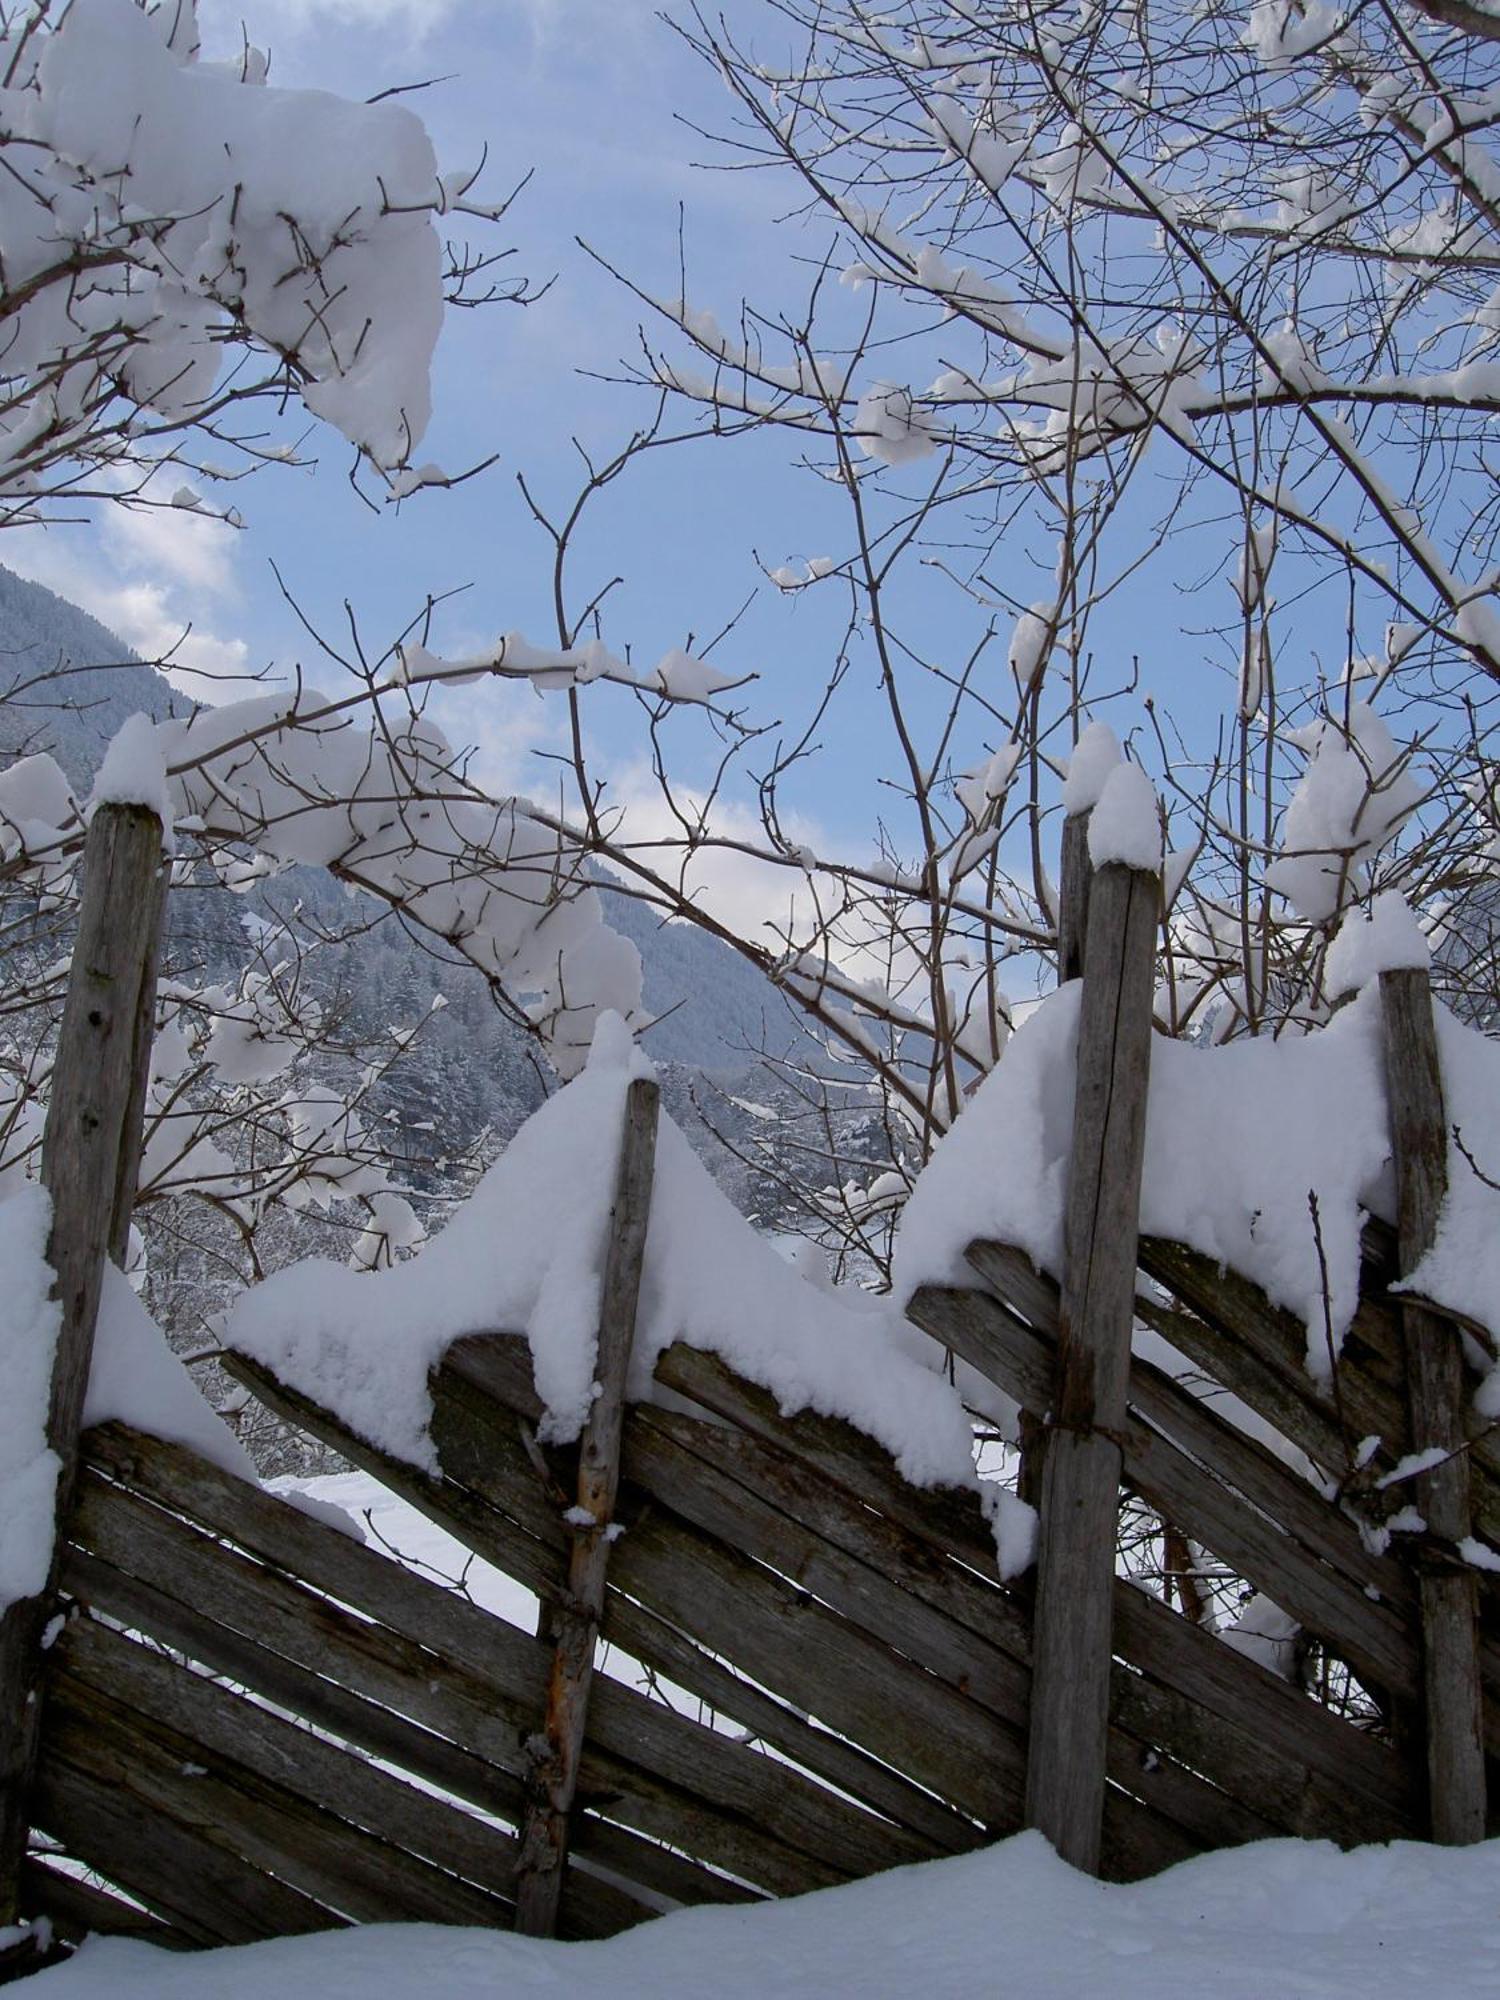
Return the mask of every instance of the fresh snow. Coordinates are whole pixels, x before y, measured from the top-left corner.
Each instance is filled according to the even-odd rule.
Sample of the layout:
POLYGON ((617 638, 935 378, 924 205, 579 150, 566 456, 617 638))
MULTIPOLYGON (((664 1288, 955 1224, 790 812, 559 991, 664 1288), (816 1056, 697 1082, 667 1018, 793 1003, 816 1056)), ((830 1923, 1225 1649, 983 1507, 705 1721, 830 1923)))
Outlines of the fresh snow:
POLYGON ((1068 761, 1062 796, 1063 810, 1068 817, 1089 811, 1095 806, 1111 773, 1121 760, 1120 747, 1113 731, 1103 722, 1092 722, 1082 731, 1068 761))
MULTIPOLYGON (((21 1183, 0 1202, 0 1378, 6 1385, 0 1400, 0 1609, 45 1587, 52 1554, 54 1501, 59 1462, 46 1443, 46 1425, 61 1306, 50 1297, 54 1277, 45 1255, 51 1224, 51 1201, 41 1186, 21 1183)), ((255 1480, 254 1465, 228 1427, 216 1416, 117 1268, 106 1265, 83 1421, 85 1427, 116 1418, 196 1450, 236 1476, 255 1480)))
POLYGON ((11 1603, 36 1594, 45 1586, 51 1559, 54 1499, 60 1462, 45 1442, 53 1358, 61 1320, 61 1305, 49 1298, 53 1274, 44 1259, 51 1218, 50 1200, 40 1187, 23 1185, 0 1204, 0 1373, 5 1385, 0 1401, 0 1613, 11 1603))
POLYGON ((809 1995, 868 2000, 1010 2000, 1202 2000, 1402 2000, 1438 1990, 1448 2000, 1500 1991, 1500 1842, 1455 1850, 1404 1843, 1340 1853, 1326 1842, 1271 1841, 1200 1857, 1134 1886, 1103 1885, 1068 1868, 1031 1832, 982 1850, 778 1903, 674 1912, 606 1942, 559 1944, 482 1931, 423 1925, 366 1927, 183 1956, 124 1940, 91 1941, 68 1963, 43 1975, 38 2000, 262 2000, 267 1992, 317 1995, 319 2000, 494 2000, 494 1996, 600 1994, 615 2000, 800 2000, 809 1995))
POLYGON ((141 804, 154 812, 162 823, 164 841, 170 841, 173 819, 162 739, 153 720, 144 713, 130 716, 109 743, 97 774, 89 804, 89 815, 102 803, 141 804))
MULTIPOLYGON (((600 1287, 627 1083, 650 1069, 618 1017, 605 1016, 585 1072, 535 1113, 444 1231, 415 1256, 387 1271, 361 1274, 319 1259, 292 1266, 241 1296, 227 1322, 227 1341, 333 1409, 369 1442, 409 1462, 434 1469, 427 1373, 452 1338, 484 1329, 526 1333, 550 1437, 578 1436, 592 1402, 600 1287)), ((885 1446, 914 1484, 975 1486, 970 1422, 954 1389, 909 1353, 908 1332, 890 1305, 851 1288, 843 1292, 811 1285, 747 1224, 716 1186, 670 1118, 662 1115, 629 1394, 649 1397, 656 1358, 678 1338, 714 1352, 772 1393, 787 1412, 808 1408, 849 1419, 885 1446)), ((1004 1516, 1008 1555, 1017 1560, 1026 1531, 1009 1496, 987 1496, 1004 1516)))
MULTIPOLYGON (((1141 1209, 1142 1231, 1177 1238, 1257 1282, 1308 1328, 1308 1367, 1320 1377, 1329 1369, 1321 1271, 1308 1196, 1316 1191, 1335 1348, 1357 1304, 1360 1228, 1367 1207, 1389 1212, 1388 1151, 1377 993, 1368 990, 1316 1035, 1252 1039, 1209 1048, 1158 1038, 1153 1041, 1141 1209)), ((903 1300, 923 1281, 965 1283, 964 1247, 978 1235, 1024 1248, 1038 1266, 1057 1275, 1062 1267, 1062 1217, 1072 1130, 1075 1052, 1081 985, 1072 981, 1029 1016, 920 1177, 902 1219, 895 1252, 895 1290, 903 1300)))
POLYGON ((1403 969, 1428 969, 1431 953, 1417 918, 1398 891, 1388 891, 1376 896, 1367 909, 1352 909, 1344 919, 1325 959, 1325 987, 1331 999, 1358 990, 1381 972, 1403 969))
POLYGON ((1122 761, 1109 770, 1089 820, 1088 843, 1090 859, 1097 868, 1112 863, 1147 872, 1159 872, 1162 865, 1162 835, 1159 802, 1150 780, 1140 766, 1122 761))
MULTIPOLYGON (((1176 1238, 1254 1281, 1307 1327, 1309 1371, 1324 1379, 1357 1305, 1361 1232, 1365 1214, 1394 1215, 1378 970, 1415 961, 1426 948, 1405 905, 1380 898, 1372 922, 1347 921, 1333 952, 1336 971, 1362 983, 1360 993, 1319 1030, 1202 1047, 1158 1036, 1152 1044, 1141 1210, 1143 1233, 1176 1238)), ((1060 1274, 1081 984, 1072 981, 1031 1012, 918 1179, 900 1223, 893 1268, 895 1294, 904 1301, 922 1282, 972 1283, 963 1253, 971 1239, 987 1236, 1024 1249, 1040 1269, 1060 1274)), ((1434 1004, 1450 1129, 1449 1186, 1433 1248, 1407 1281, 1409 1290, 1486 1328, 1500 1328, 1500 1172, 1500 1046, 1434 1004)))
POLYGON ((232 1475, 254 1482, 259 1478, 249 1454, 199 1390, 185 1364, 176 1355, 118 1267, 106 1263, 89 1384, 83 1414, 84 1428, 115 1419, 169 1441, 184 1445, 232 1475))

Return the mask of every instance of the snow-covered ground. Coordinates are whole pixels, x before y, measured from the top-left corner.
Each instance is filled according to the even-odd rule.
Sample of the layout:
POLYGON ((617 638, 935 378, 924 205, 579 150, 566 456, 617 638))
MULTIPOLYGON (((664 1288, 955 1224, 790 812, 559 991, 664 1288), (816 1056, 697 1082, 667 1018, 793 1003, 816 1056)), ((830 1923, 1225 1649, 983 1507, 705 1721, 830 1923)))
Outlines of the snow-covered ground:
POLYGON ((124 1941, 96 1940, 36 1985, 37 2000, 264 2000, 268 1993, 332 2000, 496 2000, 522 1994, 605 1996, 605 2000, 663 2000, 712 1994, 715 2000, 779 2000, 780 1996, 906 2000, 1189 2000, 1402 2000, 1500 1995, 1500 1841, 1460 1852, 1404 1844, 1341 1855, 1326 1844, 1277 1841, 1199 1859, 1132 1888, 1103 1886, 1066 1868, 1037 1835, 1026 1834, 975 1855, 937 1862, 778 1904, 677 1913, 602 1944, 545 1944, 496 1933, 417 1926, 383 1926, 182 1957, 124 1941))

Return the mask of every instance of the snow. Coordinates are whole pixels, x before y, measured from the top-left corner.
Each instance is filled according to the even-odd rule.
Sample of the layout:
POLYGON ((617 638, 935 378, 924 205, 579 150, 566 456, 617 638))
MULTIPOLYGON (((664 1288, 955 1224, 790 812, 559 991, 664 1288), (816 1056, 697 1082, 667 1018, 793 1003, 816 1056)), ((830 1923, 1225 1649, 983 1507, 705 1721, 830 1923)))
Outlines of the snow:
POLYGON ((1449 1133, 1448 1186, 1433 1246, 1402 1286, 1500 1334, 1500 1194, 1489 1182, 1500 1182, 1500 1051, 1495 1041, 1459 1022, 1440 1002, 1434 1008, 1449 1133))
MULTIPOLYGON (((1357 1305, 1361 1226, 1367 1208, 1389 1213, 1387 1126, 1378 992, 1369 989, 1318 1033, 1200 1047, 1159 1037, 1153 1040, 1141 1206, 1142 1231, 1178 1239, 1249 1277, 1307 1326, 1309 1371, 1321 1378, 1329 1370, 1323 1280, 1308 1198, 1317 1194, 1333 1345, 1336 1349, 1357 1305)), ((905 1300, 920 1282, 970 1283, 962 1251, 977 1236, 1018 1245, 1045 1271, 1061 1271, 1063 1207, 1072 1130, 1075 1050, 1081 987, 1071 981, 1030 1014, 919 1177, 898 1232, 893 1270, 896 1295, 905 1300)), ((1493 1086, 1500 1093, 1500 1055, 1488 1044, 1493 1086)), ((1445 1260, 1440 1275, 1448 1288, 1458 1281, 1445 1260)), ((1490 1253, 1500 1276, 1500 1246, 1490 1253)))
MULTIPOLYGON (((51 1561, 55 1493, 60 1461, 45 1443, 53 1362, 61 1322, 61 1306, 50 1297, 54 1274, 44 1258, 51 1225, 51 1201, 42 1187, 22 1182, 0 1202, 0 1373, 6 1385, 0 1400, 0 1608, 44 1589, 51 1561)), ((107 1263, 82 1419, 85 1428, 115 1418, 196 1450, 236 1476, 255 1480, 255 1468, 236 1437, 211 1409, 117 1268, 107 1263)))
POLYGON ((113 1419, 195 1451, 231 1475, 254 1482, 258 1477, 251 1458, 227 1424, 218 1417, 141 1303, 123 1273, 112 1264, 106 1264, 91 1370, 82 1419, 85 1429, 113 1419))
POLYGON ((96 775, 88 810, 89 816, 103 803, 137 804, 153 810, 162 824, 164 845, 169 846, 174 817, 169 796, 163 740, 151 717, 139 712, 129 717, 110 741, 96 775))
POLYGON ((1105 723, 1095 721, 1081 732, 1068 763, 1062 797, 1064 813, 1070 817, 1091 810, 1097 802, 1112 771, 1120 761, 1120 748, 1114 733, 1105 723))
POLYGON ((1057 625, 1058 607, 1054 601, 1040 601, 1031 605, 1017 620, 1009 645, 1008 664, 1021 692, 1029 690, 1046 663, 1057 625))
POLYGON ((1097 868, 1114 862, 1133 869, 1155 873, 1162 867, 1162 838, 1160 810, 1155 791, 1145 772, 1138 765, 1122 762, 1111 768, 1089 819, 1088 842, 1090 859, 1097 868))
POLYGON ((12 318, 5 373, 15 389, 0 429, 8 456, 23 474, 30 442, 50 429, 86 426, 101 374, 90 341, 116 325, 133 339, 106 351, 128 395, 171 423, 191 416, 213 393, 225 352, 224 323, 233 317, 267 353, 294 356, 302 401, 385 468, 400 466, 425 429, 430 411, 429 365, 442 318, 442 250, 431 219, 445 197, 422 122, 399 102, 349 103, 327 93, 266 86, 262 59, 229 65, 198 62, 193 7, 159 9, 185 25, 182 35, 163 36, 157 20, 127 0, 74 0, 50 34, 13 41, 3 107, 6 136, 28 164, 0 204, 0 245, 12 285, 47 271, 60 236, 121 243, 119 263, 61 277, 40 284, 12 318), (64 375, 54 357, 72 352, 81 362, 64 375))
POLYGON ((1353 909, 1347 914, 1328 953, 1325 965, 1325 988, 1330 1000, 1359 989, 1381 972, 1403 969, 1428 969, 1431 951, 1415 915, 1398 891, 1386 891, 1375 897, 1367 910, 1353 909))
POLYGON ((1299 734, 1309 752, 1309 762, 1289 802, 1283 822, 1281 856, 1266 872, 1267 885, 1286 897, 1301 918, 1309 922, 1325 922, 1367 886, 1368 865, 1419 802, 1424 792, 1384 723, 1365 703, 1350 703, 1347 728, 1328 717, 1299 734))
POLYGON ((179 822, 192 817, 212 838, 250 844, 271 864, 332 867, 345 879, 397 904, 409 918, 531 1003, 528 1010, 559 1075, 569 1076, 582 1064, 599 1011, 612 1007, 630 1016, 640 1007, 641 959, 631 940, 607 928, 586 857, 521 799, 489 800, 466 785, 450 742, 428 718, 412 712, 369 719, 355 698, 337 701, 304 686, 294 695, 261 695, 147 727, 168 773, 170 805, 179 822))
POLYGON ((1021 2000, 1198 2000, 1209 1987, 1218 2000, 1402 2000, 1433 1989, 1438 1966, 1445 2000, 1495 1993, 1500 1977, 1500 1843, 1448 1849, 1405 1843, 1341 1853, 1325 1842, 1270 1841, 1194 1859, 1140 1885, 1102 1885, 1066 1867, 1036 1833, 1023 1834, 976 1853, 899 1870, 797 1899, 672 1913, 605 1942, 562 1944, 432 1925, 372 1926, 197 1954, 174 1955, 130 1940, 97 1940, 42 1978, 45 2000, 254 2000, 269 1992, 318 1994, 320 2000, 493 2000, 494 1995, 605 1993, 613 2000, 785 2000, 811 1994, 878 2000, 968 2000, 1003 1993, 1021 2000))
MULTIPOLYGON (((649 1068, 618 1016, 604 1016, 585 1072, 535 1113, 444 1231, 414 1257, 385 1272, 361 1273, 317 1260, 293 1266, 241 1296, 227 1323, 227 1341, 327 1405, 374 1445, 430 1470, 437 1464, 428 1432, 427 1372, 453 1338, 485 1329, 526 1333, 549 1436, 563 1440, 579 1434, 593 1398, 597 1316, 626 1087, 649 1068)), ((887 1302, 810 1285, 731 1207, 669 1117, 660 1118, 652 1202, 629 1390, 635 1400, 650 1396, 656 1357, 679 1337, 715 1353, 774 1394, 786 1412, 807 1408, 847 1418, 884 1445, 914 1484, 976 1485, 969 1421, 954 1390, 909 1353, 905 1325, 887 1302)), ((1005 1528, 1014 1555, 1022 1527, 1013 1518, 1005 1528)))
POLYGON ((44 1589, 51 1560, 55 1490, 61 1464, 46 1442, 52 1363, 61 1322, 61 1305, 49 1298, 53 1274, 44 1260, 51 1219, 51 1201, 40 1187, 27 1185, 0 1202, 0 1374, 6 1386, 0 1398, 0 1610, 44 1589))
POLYGON ((66 775, 49 754, 39 753, 16 760, 0 774, 0 862, 8 862, 23 854, 36 854, 61 844, 65 830, 77 819, 77 809, 66 775))
POLYGON ((929 418, 915 403, 910 389, 878 381, 862 395, 856 409, 853 430, 865 455, 893 466, 902 466, 930 455, 937 448, 929 418))

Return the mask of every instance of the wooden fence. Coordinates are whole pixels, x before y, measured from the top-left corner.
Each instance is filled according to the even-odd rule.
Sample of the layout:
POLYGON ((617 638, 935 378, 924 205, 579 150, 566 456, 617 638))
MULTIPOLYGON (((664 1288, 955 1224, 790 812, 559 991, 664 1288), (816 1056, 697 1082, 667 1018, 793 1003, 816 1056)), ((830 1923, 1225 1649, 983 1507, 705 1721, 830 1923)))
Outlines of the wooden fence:
MULTIPOLYGON (((972 1245, 973 1286, 921 1290, 910 1315, 1029 1411, 1043 1534, 1038 1576, 1004 1586, 976 1496, 908 1487, 883 1449, 841 1421, 793 1416, 715 1357, 679 1344, 656 1369, 677 1408, 622 1401, 650 1180, 653 1092, 632 1088, 605 1290, 598 1404, 580 1447, 546 1447, 525 1339, 481 1330, 451 1346, 431 1377, 436 1474, 385 1457, 297 1390, 243 1359, 233 1369, 274 1411, 342 1452, 542 1601, 542 1629, 531 1635, 179 1447, 110 1424, 83 1437, 47 1613, 67 1616, 27 1658, 41 1697, 36 1760, 11 1787, 32 1844, 5 1893, 70 1936, 91 1927, 195 1946, 361 1921, 420 1918, 599 1936, 676 1905, 785 1895, 975 1846, 1036 1823, 1064 1850, 1115 1880, 1143 1876, 1202 1850, 1283 1833, 1357 1842, 1403 1836, 1475 1837, 1470 1779, 1500 1747, 1500 1626, 1493 1596, 1456 1560, 1454 1516, 1375 1554, 1346 1509, 1174 1379, 1129 1354, 1131 1320, 1142 1320, 1323 1468, 1346 1467, 1356 1439, 1378 1432, 1388 1458, 1431 1438, 1431 1418, 1407 1379, 1413 1337, 1458 1345, 1454 1328, 1387 1295, 1411 1239, 1368 1231, 1363 1294, 1332 1394, 1304 1371, 1305 1330, 1246 1281, 1179 1244, 1137 1239, 1129 1182, 1089 1198, 1123 1206, 1124 1244, 1060 1288, 1004 1244, 972 1245), (1123 1486, 1285 1608, 1370 1691, 1369 1716, 1338 1714, 1114 1572, 1115 1524, 1123 1486), (1076 1698, 1074 1742, 1063 1743, 1036 1664, 1046 1658, 1076 1698), (636 1661, 664 1697, 593 1671, 600 1645, 636 1661), (1455 1724, 1466 1644, 1479 1716, 1455 1724), (1465 1819, 1447 1825, 1442 1773, 1456 1771, 1465 1819), (1107 1365, 1079 1366, 1092 1341, 1117 1343, 1107 1365)), ((1080 1097, 1074 1161, 1091 1145, 1115 1174, 1139 1119, 1110 1099, 1142 1020, 1106 940, 1140 933, 1142 886, 1102 872, 1089 889, 1086 971, 1117 1053, 1080 1097)), ((1463 1452, 1462 1523, 1500 1541, 1500 1443, 1475 1426, 1463 1452)), ((1464 1398, 1452 1392, 1440 1414, 1461 1426, 1464 1398)))

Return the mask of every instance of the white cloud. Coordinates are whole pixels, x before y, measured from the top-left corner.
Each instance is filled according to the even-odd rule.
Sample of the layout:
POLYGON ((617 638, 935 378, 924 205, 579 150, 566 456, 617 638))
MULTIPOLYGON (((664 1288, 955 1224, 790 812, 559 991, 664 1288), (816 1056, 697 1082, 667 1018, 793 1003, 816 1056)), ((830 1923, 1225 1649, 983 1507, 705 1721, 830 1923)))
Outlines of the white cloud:
MULTIPOLYGON (((228 686, 218 693, 217 682, 247 673, 251 660, 245 640, 220 634, 186 609, 175 578, 139 574, 141 543, 125 537, 126 560, 120 561, 120 547, 109 533, 87 527, 18 530, 8 532, 0 549, 0 559, 17 574, 39 583, 90 613, 146 661, 161 663, 172 682, 193 699, 212 701, 244 690, 228 686)), ((192 570, 194 564, 182 553, 194 545, 165 537, 160 544, 162 555, 192 570)), ((227 594, 227 581, 217 594, 227 594)))
POLYGON ((238 533, 216 517, 177 507, 129 508, 121 506, 108 508, 101 517, 100 530, 106 552, 120 571, 157 576, 191 590, 223 597, 239 594, 234 565, 238 533))
MULTIPOLYGON (((412 43, 419 43, 455 12, 460 0, 260 0, 246 25, 253 41, 274 40, 278 33, 322 26, 402 30, 412 43)), ((245 12, 239 0, 200 0, 200 20, 205 50, 216 55, 239 46, 245 12)))
MULTIPOLYGON (((456 749, 472 748, 469 775, 494 796, 522 795, 542 800, 555 791, 557 766, 541 763, 536 752, 562 749, 566 741, 566 710, 558 698, 542 696, 527 683, 494 679, 469 689, 444 691, 434 696, 431 713, 456 749)), ((444 649, 454 657, 478 656, 491 641, 479 640, 473 643, 449 643, 444 649)))
MULTIPOLYGON (((681 842, 683 826, 664 798, 650 767, 635 764, 614 777, 605 795, 606 807, 623 814, 622 843, 643 845, 642 862, 681 887, 704 910, 739 935, 775 947, 803 913, 810 914, 806 882, 800 870, 727 847, 702 848, 685 863, 669 847, 653 848, 649 842, 681 842)), ((726 839, 764 847, 767 839, 756 812, 745 805, 721 798, 715 801, 708 819, 711 831, 726 839)), ((801 816, 782 826, 790 838, 816 852, 822 830, 801 816)), ((704 796, 687 787, 673 786, 678 808, 692 814, 703 810, 704 796)))

